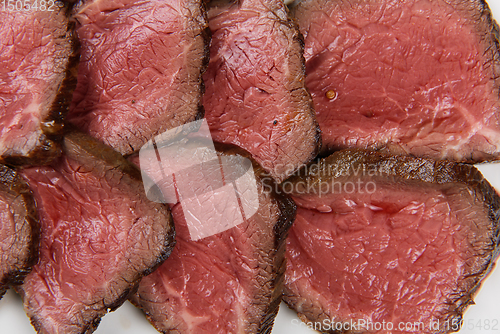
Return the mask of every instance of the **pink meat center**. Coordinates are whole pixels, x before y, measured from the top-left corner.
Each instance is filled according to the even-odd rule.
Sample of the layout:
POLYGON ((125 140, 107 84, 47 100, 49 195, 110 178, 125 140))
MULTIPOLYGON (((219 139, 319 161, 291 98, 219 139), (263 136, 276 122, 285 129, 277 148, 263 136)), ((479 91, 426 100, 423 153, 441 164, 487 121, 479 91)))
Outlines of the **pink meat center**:
POLYGON ((307 296, 313 292, 330 317, 339 320, 361 319, 374 322, 392 322, 395 330, 399 323, 422 322, 427 326, 444 312, 450 294, 457 289, 457 282, 463 272, 465 241, 463 237, 466 228, 459 225, 445 197, 437 191, 398 191, 378 188, 375 194, 339 195, 330 195, 315 202, 297 198, 299 204, 308 208, 300 207, 287 244, 287 285, 295 287, 300 295, 307 296))

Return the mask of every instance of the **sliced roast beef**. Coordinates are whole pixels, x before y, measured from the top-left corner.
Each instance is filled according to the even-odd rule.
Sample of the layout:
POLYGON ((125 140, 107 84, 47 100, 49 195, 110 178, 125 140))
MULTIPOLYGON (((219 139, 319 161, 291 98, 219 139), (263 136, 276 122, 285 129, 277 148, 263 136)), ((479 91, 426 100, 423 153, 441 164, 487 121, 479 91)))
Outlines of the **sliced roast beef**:
POLYGON ((481 0, 420 0, 398 1, 361 0, 345 1, 304 0, 294 7, 293 13, 305 37, 306 83, 313 97, 318 120, 323 134, 323 145, 325 153, 340 148, 385 148, 394 153, 408 153, 419 156, 466 161, 498 159, 500 150, 499 78, 500 72, 498 37, 498 28, 486 3, 481 0))
POLYGON ((208 28, 201 0, 150 1, 136 0, 125 0, 113 1, 95 0, 82 2, 74 12, 78 22, 77 33, 82 45, 82 59, 78 74, 78 84, 68 119, 80 128, 123 154, 129 154, 137 150, 154 135, 203 116, 200 99, 202 91, 201 76, 208 60, 208 28))
MULTIPOLYGON (((177 232, 176 246, 171 256, 154 272, 141 281, 138 291, 130 300, 144 311, 155 328, 164 333, 270 333, 281 298, 284 268, 284 247, 286 235, 295 213, 295 206, 289 198, 275 194, 272 190, 274 183, 270 177, 267 184, 263 183, 263 169, 255 164, 240 164, 242 157, 239 149, 220 147, 214 165, 205 164, 204 168, 176 169, 175 180, 181 202, 173 205, 172 210, 177 232), (209 225, 230 225, 225 229, 216 231, 207 237, 197 238, 199 231, 193 228, 191 220, 197 208, 193 206, 184 187, 190 185, 197 191, 207 191, 195 199, 199 206, 207 208, 199 219, 210 217, 200 230, 210 230, 209 225), (220 213, 226 214, 237 209, 242 211, 245 218, 235 227, 232 221, 220 221, 220 213), (248 212, 248 195, 254 188, 256 209, 248 212), (239 198, 237 204, 231 204, 230 197, 238 189, 239 198), (215 186, 218 172, 220 177, 221 170, 224 176, 219 188, 215 186), (246 177, 250 174, 256 177, 250 182, 246 177), (182 178, 191 181, 183 184, 182 178)), ((154 179, 156 170, 152 170, 141 155, 141 165, 154 179)), ((158 187, 166 194, 171 186, 168 182, 157 182, 158 187)))
POLYGON ((209 24, 212 35, 210 51, 210 62, 204 78, 206 89, 203 101, 207 118, 214 140, 239 146, 251 153, 254 159, 280 183, 300 166, 315 157, 320 145, 319 129, 315 118, 310 95, 305 88, 304 74, 303 41, 296 25, 287 18, 288 12, 281 0, 241 0, 236 2, 223 1, 214 2, 209 9, 209 24))
POLYGON ((45 163, 61 154, 57 136, 61 134, 63 119, 67 112, 76 83, 76 70, 78 62, 78 44, 73 32, 74 23, 70 23, 67 15, 68 5, 61 6, 58 2, 48 1, 44 9, 23 10, 18 8, 20 3, 11 1, 3 4, 6 10, 0 11, 0 160, 8 163, 23 164, 29 163, 36 164, 45 163))
POLYGON ((40 230, 39 229, 38 218, 33 197, 27 184, 16 171, 3 165, 0 165, 0 273, 0 299, 10 284, 21 284, 24 278, 29 272, 37 260, 40 230))
POLYGON ((287 242, 287 265, 285 281, 285 300, 304 320, 319 324, 316 328, 324 332, 341 333, 448 333, 459 329, 461 317, 483 279, 491 269, 498 254, 500 226, 500 199, 496 192, 473 166, 445 161, 436 162, 417 158, 390 156, 379 153, 352 150, 335 153, 292 179, 284 188, 291 193, 298 206, 297 217, 287 242))
POLYGON ((32 167, 21 172, 34 193, 40 215, 42 229, 39 261, 19 289, 24 301, 25 309, 38 333, 90 333, 96 328, 102 316, 121 305, 136 288, 142 276, 148 274, 168 256, 173 246, 173 225, 168 208, 163 205, 149 201, 144 193, 140 172, 118 153, 80 133, 73 133, 65 137, 63 144, 64 155, 50 167, 32 167))

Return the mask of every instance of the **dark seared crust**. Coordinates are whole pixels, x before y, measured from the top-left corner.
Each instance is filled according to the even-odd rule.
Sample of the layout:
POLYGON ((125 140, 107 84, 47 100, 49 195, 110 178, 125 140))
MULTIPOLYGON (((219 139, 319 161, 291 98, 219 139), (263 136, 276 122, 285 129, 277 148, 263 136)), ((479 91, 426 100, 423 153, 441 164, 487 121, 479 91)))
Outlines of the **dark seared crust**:
MULTIPOLYGON (((286 23, 294 33, 294 44, 296 47, 293 51, 300 60, 300 69, 296 69, 299 74, 300 72, 300 81, 302 89, 293 91, 293 94, 298 96, 297 99, 308 105, 307 109, 311 118, 314 122, 315 130, 314 142, 315 144, 314 149, 311 153, 310 157, 302 163, 307 164, 313 160, 321 151, 322 147, 322 140, 321 131, 317 120, 312 97, 305 83, 306 69, 304 54, 304 48, 305 46, 304 37, 300 31, 297 22, 294 20, 290 19, 290 14, 287 6, 287 13, 289 18, 286 23)), ((290 53, 289 58, 292 58, 292 53, 290 53)))
MULTIPOLYGON (((35 207, 35 203, 31 192, 27 184, 19 175, 17 171, 6 166, 0 164, 0 187, 1 191, 8 194, 22 199, 23 206, 26 211, 26 216, 24 222, 29 227, 30 233, 27 246, 28 250, 28 257, 20 259, 22 261, 20 267, 14 268, 3 277, 0 282, 0 298, 2 297, 9 285, 18 285, 22 283, 26 275, 30 272, 33 265, 37 262, 40 237, 40 229, 37 212, 35 207)), ((19 250, 14 248, 15 251, 19 250)))
MULTIPOLYGON (((49 163, 61 155, 61 150, 60 142, 62 138, 64 123, 64 119, 69 110, 69 108, 72 98, 73 92, 76 87, 77 81, 78 66, 80 59, 80 44, 75 31, 75 22, 69 19, 67 27, 66 37, 71 47, 71 52, 68 56, 68 60, 64 78, 60 84, 55 98, 50 107, 48 115, 42 122, 41 127, 43 131, 43 135, 39 140, 41 144, 25 156, 11 155, 0 158, 0 160, 8 164, 19 165, 44 165, 49 163)), ((69 18, 72 5, 71 1, 59 1, 63 6, 63 10, 69 18)))
MULTIPOLYGON (((484 0, 471 0, 467 1, 461 0, 443 0, 464 13, 464 16, 470 16, 476 24, 478 36, 482 36, 481 41, 486 47, 484 55, 485 68, 491 68, 492 74, 493 87, 495 91, 495 95, 500 98, 500 30, 498 24, 494 19, 490 8, 484 0)), ((463 162, 470 163, 474 163, 488 161, 500 160, 500 155, 487 155, 482 152, 476 153, 472 151, 470 157, 464 157, 463 162)), ((497 114, 495 121, 500 125, 500 115, 497 114)))
MULTIPOLYGON (((285 249, 288 232, 295 219, 296 211, 296 206, 293 200, 288 196, 279 191, 270 193, 271 199, 277 202, 279 209, 279 217, 273 228, 275 237, 274 247, 272 251, 274 259, 273 272, 274 277, 267 307, 261 318, 258 328, 258 333, 267 334, 271 333, 276 315, 277 315, 282 298, 282 294, 284 286, 284 275, 286 267, 285 249)), ((266 189, 279 189, 273 178, 268 175, 261 166, 254 161, 249 153, 234 145, 216 143, 215 148, 220 152, 224 152, 224 155, 233 155, 237 154, 245 157, 251 160, 256 178, 267 185, 266 189)))
MULTIPOLYGON (((296 87, 293 87, 290 92, 295 103, 295 107, 300 108, 300 104, 304 105, 301 109, 307 112, 314 125, 314 137, 313 139, 314 147, 309 156, 306 160, 302 161, 303 165, 307 164, 313 160, 318 155, 321 150, 322 142, 321 130, 317 121, 312 97, 307 88, 305 83, 306 69, 304 54, 304 49, 305 45, 304 41, 304 37, 300 31, 297 22, 291 19, 288 7, 285 6, 287 17, 287 21, 279 20, 279 23, 288 27, 293 34, 293 46, 288 54, 289 64, 295 64, 292 60, 296 56, 300 61, 300 62, 295 70, 290 72, 298 74, 295 78, 291 78, 290 81, 296 83, 296 87)), ((297 169, 301 168, 297 165, 297 169)))
POLYGON ((44 131, 49 135, 55 136, 58 135, 62 135, 63 123, 72 99, 72 95, 77 83, 77 76, 80 57, 80 43, 76 35, 75 28, 75 22, 71 20, 68 24, 68 38, 71 40, 72 52, 69 57, 68 64, 65 77, 60 86, 56 97, 51 106, 51 112, 48 117, 44 120, 44 131))
MULTIPOLYGON (((479 17, 475 18, 478 23, 478 33, 485 36, 485 40, 491 45, 484 53, 488 55, 486 58, 486 62, 491 62, 492 71, 493 73, 494 86, 498 94, 500 95, 500 45, 499 41, 500 31, 497 22, 493 19, 493 15, 487 3, 483 0, 478 0, 473 2, 471 6, 475 6, 479 17)), ((454 1, 448 0, 452 3, 454 1)))
POLYGON ((200 33, 202 37, 203 41, 203 56, 201 65, 200 70, 200 74, 198 78, 199 82, 200 92, 200 98, 198 102, 198 113, 196 116, 195 120, 199 120, 205 117, 205 110, 203 106, 201 97, 205 94, 205 87, 203 79, 203 75, 206 71, 208 67, 210 59, 210 53, 209 55, 210 47, 211 35, 211 31, 208 25, 207 10, 205 1, 200 1, 201 11, 203 13, 203 17, 201 22, 205 22, 205 26, 200 33))
MULTIPOLYGON (((99 142, 88 135, 68 126, 62 142, 62 150, 69 158, 85 163, 94 162, 94 167, 99 169, 112 166, 113 170, 118 170, 125 176, 142 183, 141 171, 134 165, 126 160, 123 156, 109 147, 99 142)), ((83 325, 80 334, 86 334, 93 333, 97 328, 102 317, 109 311, 114 311, 124 303, 131 295, 135 293, 142 278, 149 274, 165 261, 171 253, 175 245, 175 230, 170 211, 166 205, 156 204, 161 206, 168 215, 169 225, 169 231, 166 233, 162 252, 152 265, 141 272, 137 272, 134 278, 128 282, 129 284, 117 298, 110 303, 103 305, 102 309, 96 311, 95 317, 89 322, 83 325)), ((42 321, 33 312, 30 318, 31 323, 38 333, 46 333, 42 325, 42 321)), ((22 297, 25 301, 24 291, 20 288, 15 289, 22 297)))
POLYGON ((285 249, 288 232, 295 219, 296 211, 296 204, 287 196, 276 194, 272 195, 278 204, 280 212, 280 216, 278 221, 274 227, 275 238, 275 243, 273 251, 275 252, 275 261, 274 268, 276 275, 273 284, 274 288, 272 292, 271 300, 265 313, 262 318, 262 321, 259 327, 260 329, 259 333, 267 334, 271 333, 276 315, 277 315, 282 298, 282 293, 284 286, 284 275, 286 267, 285 249))
MULTIPOLYGON (((466 263, 467 269, 457 292, 453 294, 448 302, 449 307, 442 322, 455 320, 459 323, 466 308, 473 303, 473 298, 480 286, 482 281, 492 269, 500 251, 500 198, 495 190, 474 166, 463 163, 457 163, 444 160, 436 161, 429 159, 406 156, 397 156, 375 151, 359 150, 344 150, 335 153, 328 157, 318 161, 319 171, 307 175, 306 170, 302 169, 288 181, 292 183, 307 182, 309 188, 335 178, 343 178, 349 174, 349 170, 370 169, 376 168, 387 182, 400 182, 436 187, 442 190, 444 194, 457 187, 463 187, 473 198, 476 203, 483 203, 485 211, 489 215, 488 229, 491 233, 488 244, 481 249, 482 254, 475 254, 481 257, 482 264, 478 266, 476 263, 466 263)), ((323 309, 312 306, 312 308, 297 314, 304 321, 317 321, 328 316, 323 309), (315 314, 319 318, 313 319, 310 314, 315 314)), ((284 300, 290 308, 294 309, 295 301, 304 297, 295 295, 285 287, 284 300)), ((434 334, 450 333, 443 327, 434 334)), ((328 333, 351 333, 350 331, 344 332, 331 331, 328 333)), ((471 240, 471 246, 476 240, 471 240)))

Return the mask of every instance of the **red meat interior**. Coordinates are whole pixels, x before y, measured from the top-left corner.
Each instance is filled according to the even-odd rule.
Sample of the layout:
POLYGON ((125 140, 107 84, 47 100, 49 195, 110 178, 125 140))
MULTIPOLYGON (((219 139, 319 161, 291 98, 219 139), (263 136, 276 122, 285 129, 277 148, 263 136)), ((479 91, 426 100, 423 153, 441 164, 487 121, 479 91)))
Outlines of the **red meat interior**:
POLYGON ((241 331, 244 325, 242 320, 248 318, 245 313, 253 297, 254 292, 251 283, 255 278, 258 262, 256 258, 253 243, 258 242, 253 238, 245 235, 248 227, 246 223, 219 234, 197 241, 191 241, 181 205, 176 205, 171 209, 176 225, 176 245, 171 255, 155 272, 143 278, 138 291, 140 298, 151 303, 149 307, 154 307, 153 318, 158 322, 184 332, 209 333, 235 333, 241 331))
POLYGON ((63 39, 55 36, 64 36, 66 23, 63 15, 57 15, 50 12, 35 11, 37 12, 20 11, 9 13, 3 10, 0 14, 0 102, 0 153, 17 154, 27 154, 39 144, 39 138, 42 133, 41 123, 48 115, 49 105, 53 100, 57 92, 57 87, 64 76, 65 57, 69 51, 69 43, 65 43, 63 39))
POLYGON ((310 296, 321 304, 330 318, 335 317, 338 321, 363 319, 374 322, 392 322, 395 329, 400 322, 423 322, 426 326, 445 310, 447 299, 457 288, 457 281, 462 274, 466 256, 464 251, 468 246, 465 236, 468 228, 460 225, 446 197, 437 190, 391 188, 378 184, 377 191, 372 194, 367 192, 352 194, 341 193, 328 195, 321 198, 295 198, 300 206, 287 243, 287 285, 293 287, 300 296, 310 296))
POLYGON ((478 33, 477 22, 468 18, 444 1, 430 1, 410 0, 402 5, 398 2, 356 1, 333 5, 310 12, 304 20, 302 28, 306 36, 307 85, 312 93, 325 147, 379 147, 389 142, 401 145, 406 151, 433 157, 449 156, 459 158, 465 154, 471 154, 469 144, 491 149, 491 142, 497 142, 498 134, 483 130, 480 135, 477 129, 492 127, 498 133, 496 98, 491 80, 493 74, 478 33))
POLYGON ((281 9, 275 9, 275 13, 257 1, 245 1, 238 8, 233 7, 210 17, 210 28, 213 32, 210 52, 211 60, 204 78, 206 89, 203 102, 206 110, 206 115, 214 140, 225 143, 234 144, 245 149, 267 170, 280 181, 303 162, 310 157, 314 148, 315 129, 302 101, 291 92, 294 88, 301 89, 300 84, 293 83, 294 75, 299 75, 299 60, 287 60, 292 52, 290 49, 298 46, 288 39, 293 33, 286 23, 277 20, 277 16, 286 13, 281 9), (296 61, 297 69, 291 68, 296 61))
POLYGON ((77 162, 64 157, 55 169, 48 167, 34 167, 23 171, 23 175, 28 181, 37 201, 42 231, 39 261, 27 277, 22 288, 29 307, 27 311, 35 315, 48 331, 66 331, 72 326, 82 326, 96 315, 103 316, 108 305, 113 305, 137 277, 139 273, 152 265, 158 256, 158 245, 163 245, 165 236, 161 226, 162 213, 156 208, 145 205, 139 200, 138 189, 127 185, 125 180, 118 185, 105 179, 113 177, 110 171, 103 177, 77 162))
POLYGON ((144 143, 143 137, 151 136, 159 127, 158 123, 175 124, 175 115, 164 112, 173 106, 175 94, 170 92, 185 61, 185 48, 189 48, 182 41, 184 33, 179 1, 162 2, 158 1, 144 3, 128 1, 107 4, 110 8, 102 8, 104 2, 96 2, 78 16, 81 24, 77 31, 82 44, 81 59, 78 77, 78 82, 69 119, 75 124, 87 131, 94 137, 102 140, 122 153, 137 149, 144 143), (122 141, 131 141, 132 149, 122 141), (157 124, 152 124, 151 119, 155 119, 157 124))

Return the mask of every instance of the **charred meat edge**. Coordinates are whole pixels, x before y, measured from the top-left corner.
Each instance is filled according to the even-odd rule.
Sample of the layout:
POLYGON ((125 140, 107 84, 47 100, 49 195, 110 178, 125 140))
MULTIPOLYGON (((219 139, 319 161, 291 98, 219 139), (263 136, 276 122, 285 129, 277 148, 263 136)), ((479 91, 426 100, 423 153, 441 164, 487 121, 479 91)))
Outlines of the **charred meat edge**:
POLYGON ((24 260, 24 267, 9 272, 0 283, 0 298, 3 296, 9 285, 20 285, 26 276, 31 270, 32 266, 35 265, 38 259, 38 253, 40 238, 40 226, 34 200, 31 191, 26 183, 17 172, 17 171, 6 166, 0 164, 0 186, 3 191, 15 196, 21 198, 27 213, 24 223, 30 225, 31 237, 28 247, 30 256, 24 260))
MULTIPOLYGON (((312 160, 316 158, 321 151, 322 147, 322 136, 320 127, 318 122, 316 118, 316 114, 312 97, 305 83, 306 71, 306 67, 304 53, 305 44, 304 37, 300 31, 298 23, 294 20, 290 18, 289 10, 287 13, 289 18, 287 22, 291 29, 296 33, 294 37, 294 42, 296 42, 299 48, 293 51, 298 52, 298 56, 300 60, 300 67, 299 71, 302 73, 301 78, 303 85, 304 89, 302 90, 303 100, 307 100, 309 105, 308 109, 310 112, 310 117, 313 119, 316 132, 315 131, 315 136, 314 141, 316 144, 315 148, 310 157, 302 163, 306 164, 310 163, 312 160)), ((292 58, 291 54, 289 58, 292 58)), ((299 166, 297 170, 301 167, 299 166)))
MULTIPOLYGON (((286 240, 290 228, 295 220, 297 207, 295 203, 289 196, 279 192, 272 192, 269 200, 277 202, 280 213, 276 223, 273 228, 274 236, 274 244, 273 249, 274 257, 273 272, 275 276, 272 286, 273 286, 268 305, 260 320, 258 333, 266 334, 270 334, 282 299, 284 287, 284 275, 286 267, 286 259, 285 254, 286 240)), ((268 189, 276 189, 278 186, 273 178, 269 176, 261 166, 253 160, 248 152, 234 145, 215 143, 216 150, 226 155, 239 155, 249 159, 252 163, 253 168, 256 178, 268 186, 268 189)))
MULTIPOLYGON (((445 160, 435 160, 405 156, 390 155, 382 152, 357 149, 349 149, 334 153, 328 157, 318 161, 320 171, 327 167, 337 167, 334 174, 323 178, 321 174, 308 176, 306 173, 307 169, 303 168, 288 181, 295 183, 308 180, 310 185, 319 184, 325 179, 340 177, 351 168, 366 167, 379 169, 382 174, 395 180, 423 183, 431 185, 450 185, 455 184, 464 185, 475 194, 477 200, 482 202, 487 210, 492 229, 492 236, 491 243, 488 247, 489 254, 483 267, 474 273, 467 273, 463 279, 467 281, 456 298, 448 301, 449 309, 446 320, 456 319, 460 321, 464 312, 469 305, 474 304, 473 299, 481 285, 481 281, 490 273, 500 252, 500 198, 497 192, 474 166, 464 163, 458 163, 445 160)), ((293 310, 293 297, 285 288, 284 297, 284 302, 293 310)), ((297 313, 300 319, 307 322, 308 318, 303 313, 297 313)))

